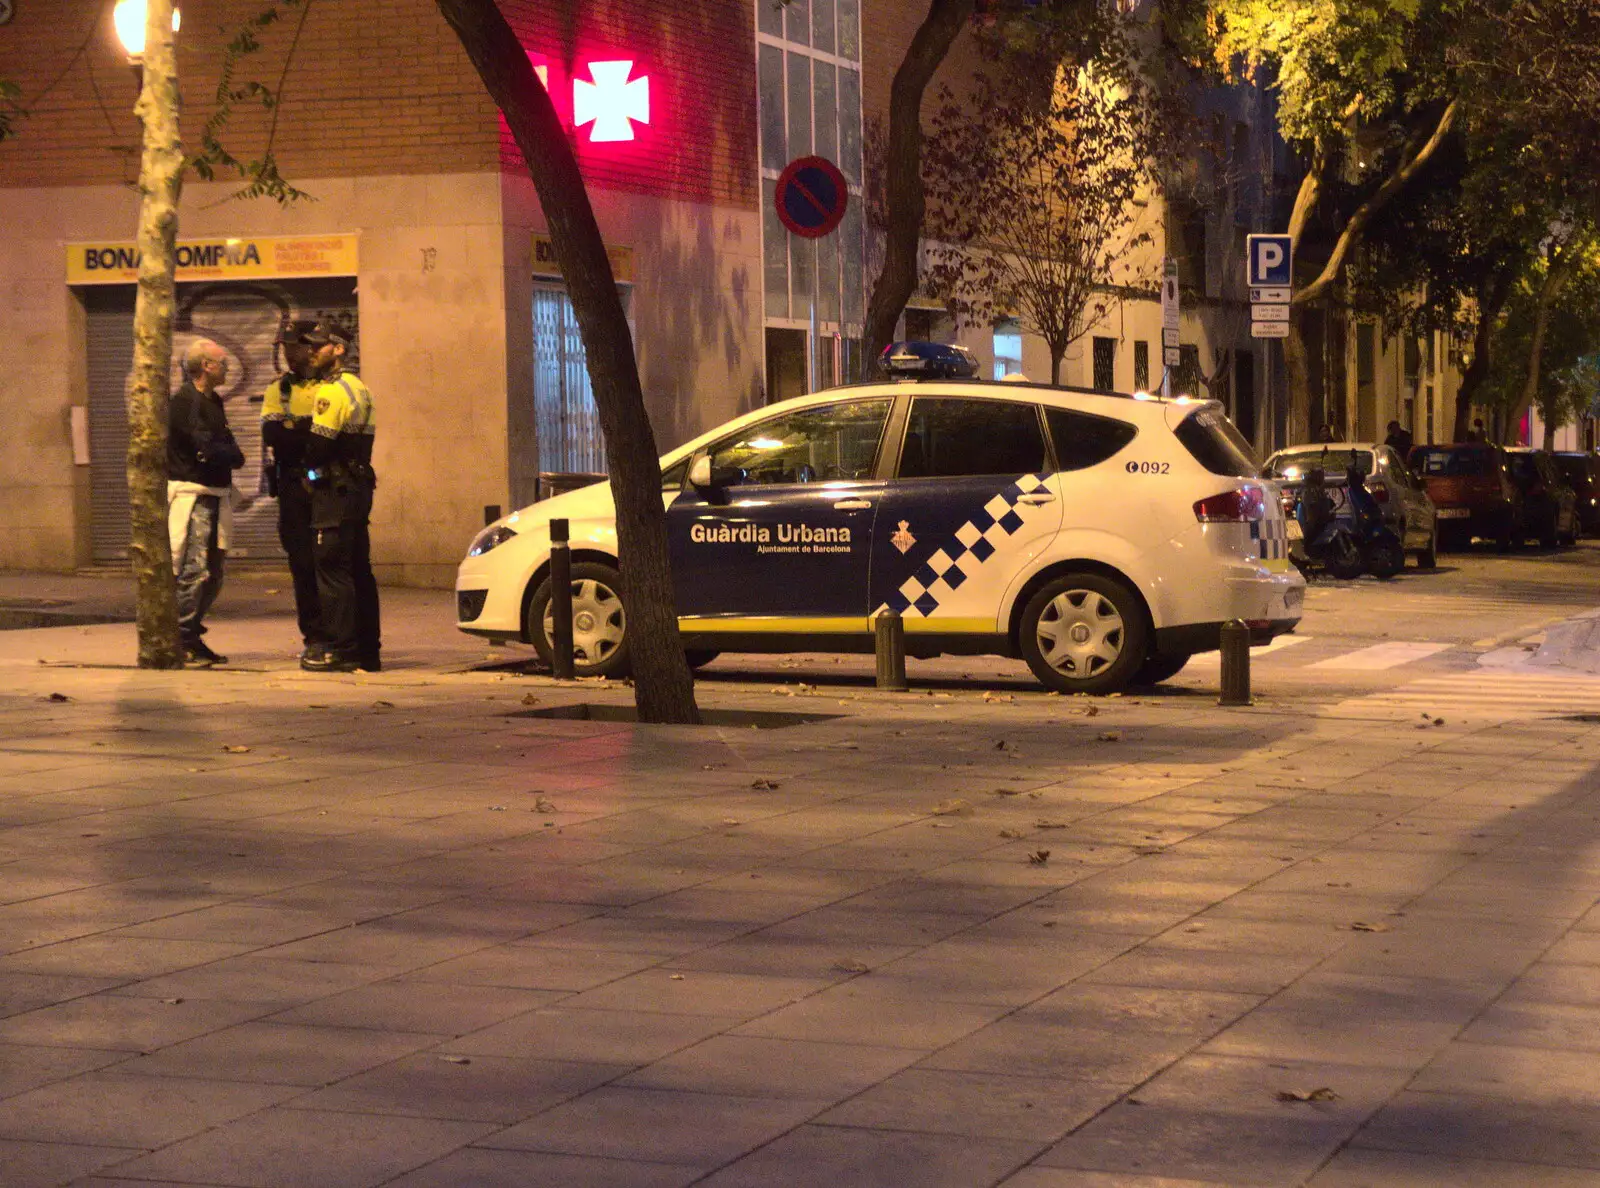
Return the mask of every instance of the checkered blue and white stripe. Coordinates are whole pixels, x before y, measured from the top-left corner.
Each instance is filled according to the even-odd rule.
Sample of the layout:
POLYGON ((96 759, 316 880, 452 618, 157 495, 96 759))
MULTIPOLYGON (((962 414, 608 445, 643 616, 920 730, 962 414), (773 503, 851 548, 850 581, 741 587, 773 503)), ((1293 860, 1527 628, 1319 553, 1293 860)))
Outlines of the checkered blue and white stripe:
POLYGON ((965 522, 873 613, 890 608, 905 616, 931 617, 981 566, 1002 550, 1005 544, 1039 508, 1033 504, 1021 502, 1022 497, 1044 489, 1047 475, 1025 474, 1006 486, 965 522))
POLYGON ((1265 561, 1281 561, 1287 559, 1289 555, 1287 520, 1281 518, 1275 520, 1253 521, 1249 523, 1250 538, 1258 545, 1260 558, 1265 561))

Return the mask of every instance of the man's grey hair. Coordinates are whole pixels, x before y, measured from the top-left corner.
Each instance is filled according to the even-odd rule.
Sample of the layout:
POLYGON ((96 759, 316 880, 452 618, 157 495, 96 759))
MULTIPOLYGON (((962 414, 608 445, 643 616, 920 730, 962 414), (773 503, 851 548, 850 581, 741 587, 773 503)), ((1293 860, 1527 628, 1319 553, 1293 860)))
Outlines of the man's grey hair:
POLYGON ((192 341, 186 352, 184 360, 184 371, 190 378, 197 378, 201 375, 206 358, 213 355, 222 356, 226 354, 219 345, 208 339, 201 338, 192 341))

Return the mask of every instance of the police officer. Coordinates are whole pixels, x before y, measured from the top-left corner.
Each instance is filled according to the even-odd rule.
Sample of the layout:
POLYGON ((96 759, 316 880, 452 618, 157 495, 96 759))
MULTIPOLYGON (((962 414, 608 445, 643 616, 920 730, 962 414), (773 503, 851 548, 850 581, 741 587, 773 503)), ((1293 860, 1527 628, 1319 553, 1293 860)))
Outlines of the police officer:
POLYGON ((310 437, 306 452, 306 481, 310 491, 316 576, 327 650, 320 655, 303 658, 300 666, 309 671, 377 671, 381 668, 378 590, 370 563, 369 522, 376 477, 371 464, 375 427, 372 395, 358 376, 342 369, 350 338, 340 327, 320 322, 303 337, 314 346, 310 369, 320 382, 315 393, 310 437))
POLYGON ((318 327, 315 319, 284 320, 277 340, 289 370, 268 386, 264 396, 262 418, 262 441, 273 452, 268 484, 278 503, 279 538, 287 556, 293 584, 298 622, 303 641, 302 660, 321 655, 325 646, 316 576, 310 490, 305 481, 305 454, 310 438, 317 381, 312 375, 312 357, 317 347, 305 339, 318 327))

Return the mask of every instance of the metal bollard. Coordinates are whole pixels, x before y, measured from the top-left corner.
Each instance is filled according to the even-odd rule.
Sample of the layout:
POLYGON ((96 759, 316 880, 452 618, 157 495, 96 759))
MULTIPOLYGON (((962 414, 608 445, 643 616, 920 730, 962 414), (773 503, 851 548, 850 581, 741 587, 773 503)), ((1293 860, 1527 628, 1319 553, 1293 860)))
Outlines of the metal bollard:
POLYGON ((571 557, 569 541, 569 522, 565 519, 551 519, 550 524, 551 546, 550 568, 551 596, 550 604, 552 623, 551 633, 552 671, 557 680, 574 680, 573 624, 571 577, 571 557))
POLYGON ((1250 671, 1250 653, 1251 641, 1250 630, 1243 621, 1235 619, 1224 623, 1220 632, 1221 670, 1221 693, 1219 704, 1223 706, 1248 706, 1252 704, 1250 671))
POLYGON ((906 675, 904 626, 902 615, 892 610, 885 610, 875 618, 876 688, 891 691, 907 691, 909 687, 906 675))

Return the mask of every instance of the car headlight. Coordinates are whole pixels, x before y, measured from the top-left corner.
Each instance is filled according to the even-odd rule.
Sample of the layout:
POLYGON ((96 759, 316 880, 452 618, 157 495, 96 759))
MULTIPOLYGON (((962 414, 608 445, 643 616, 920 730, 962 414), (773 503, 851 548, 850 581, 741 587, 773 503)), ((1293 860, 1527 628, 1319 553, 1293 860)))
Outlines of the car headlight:
POLYGON ((474 538, 467 555, 471 557, 483 555, 516 536, 515 531, 504 525, 495 525, 484 529, 474 538))

